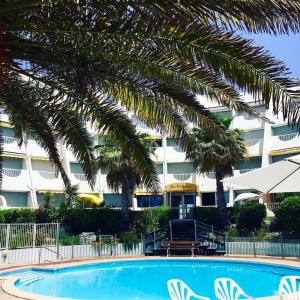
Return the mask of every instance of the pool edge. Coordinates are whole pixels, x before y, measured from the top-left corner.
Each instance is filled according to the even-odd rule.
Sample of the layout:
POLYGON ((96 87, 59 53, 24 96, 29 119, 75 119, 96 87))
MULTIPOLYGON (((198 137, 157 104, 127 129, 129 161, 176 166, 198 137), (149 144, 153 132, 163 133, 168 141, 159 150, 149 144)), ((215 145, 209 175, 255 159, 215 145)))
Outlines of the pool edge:
MULTIPOLYGON (((61 263, 54 264, 53 267, 47 266, 36 266, 31 269, 39 269, 53 271, 60 269, 76 266, 85 265, 90 265, 99 263, 112 262, 128 261, 147 260, 176 260, 180 259, 189 260, 203 260, 210 261, 217 260, 237 262, 249 262, 272 266, 276 265, 282 267, 300 268, 299 262, 295 261, 287 261, 283 262, 282 260, 274 259, 250 258, 222 256, 223 257, 167 257, 156 256, 152 257, 141 257, 127 258, 103 259, 88 261, 61 263)), ((7 278, 3 278, 2 288, 4 292, 14 297, 29 300, 75 300, 70 298, 62 298, 45 296, 31 293, 23 291, 19 289, 14 285, 18 279, 17 275, 7 278)), ((288 299, 288 298, 277 296, 266 297, 257 298, 255 299, 265 300, 288 299)))

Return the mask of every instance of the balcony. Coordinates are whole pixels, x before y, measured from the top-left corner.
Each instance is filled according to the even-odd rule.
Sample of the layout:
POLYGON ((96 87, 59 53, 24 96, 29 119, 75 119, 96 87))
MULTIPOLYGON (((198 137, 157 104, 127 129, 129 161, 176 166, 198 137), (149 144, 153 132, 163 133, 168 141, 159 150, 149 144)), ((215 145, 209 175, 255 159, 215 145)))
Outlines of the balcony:
POLYGON ((28 153, 30 156, 37 157, 48 157, 48 155, 47 153, 35 140, 29 139, 27 145, 28 153))
POLYGON ((150 150, 154 152, 150 154, 152 155, 150 155, 152 160, 155 161, 156 161, 160 162, 164 160, 164 152, 163 147, 155 147, 150 150))
POLYGON ((183 182, 196 183, 196 174, 192 173, 185 173, 183 174, 168 174, 166 180, 167 182, 164 184, 169 184, 179 182, 183 182))
POLYGON ((27 170, 21 169, 15 169, 3 168, 3 178, 2 189, 5 190, 21 190, 25 191, 29 190, 30 183, 29 180, 29 174, 27 170))
MULTIPOLYGON (((87 179, 85 175, 86 174, 78 173, 71 173, 70 177, 72 184, 77 185, 80 192, 89 192, 93 191, 88 183, 87 179)), ((96 188, 97 184, 97 182, 95 186, 96 188)))
POLYGON ((33 171, 33 178, 34 184, 37 189, 44 189, 49 190, 47 189, 56 190, 63 190, 64 188, 63 180, 61 178, 56 172, 48 171, 42 171, 37 170, 33 171))
POLYGON ((246 145, 247 143, 248 152, 249 156, 257 156, 262 154, 263 146, 263 139, 253 139, 249 140, 245 140, 246 145))
POLYGON ((262 128, 263 126, 263 121, 260 120, 255 117, 250 116, 247 114, 244 115, 236 116, 233 121, 233 125, 234 129, 235 127, 240 129, 243 130, 247 130, 251 129, 262 128))
POLYGON ((271 152, 273 150, 279 150, 287 148, 299 147, 300 143, 300 137, 298 133, 290 133, 288 134, 280 135, 276 135, 271 137, 270 148, 271 152))
POLYGON ((4 147, 4 151, 7 152, 21 153, 25 153, 25 151, 24 146, 19 147, 18 144, 17 139, 15 137, 3 136, 4 147))
POLYGON ((166 147, 166 157, 168 161, 177 162, 181 162, 186 160, 186 154, 184 150, 179 146, 170 146, 166 147))

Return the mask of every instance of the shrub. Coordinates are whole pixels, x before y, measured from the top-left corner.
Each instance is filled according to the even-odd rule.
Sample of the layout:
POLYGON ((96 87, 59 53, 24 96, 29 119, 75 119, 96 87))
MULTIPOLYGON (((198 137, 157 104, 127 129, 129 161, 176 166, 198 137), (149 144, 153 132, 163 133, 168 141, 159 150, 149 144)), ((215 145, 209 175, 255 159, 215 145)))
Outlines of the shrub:
POLYGON ((65 231, 62 228, 59 233, 59 240, 60 244, 65 246, 68 245, 73 245, 79 244, 79 240, 80 240, 79 236, 73 235, 66 235, 65 231))
POLYGON ((285 199, 285 200, 280 203, 279 207, 275 212, 277 227, 276 225, 277 230, 282 231, 286 234, 290 236, 293 236, 300 237, 300 196, 292 196, 285 199))
POLYGON ((143 211, 131 211, 130 214, 130 229, 136 233, 140 235, 141 234, 145 234, 151 232, 160 227, 166 226, 168 224, 170 217, 170 208, 167 206, 158 206, 156 207, 144 209, 143 211))
POLYGON ((264 205, 262 204, 253 203, 250 203, 240 206, 237 215, 237 225, 236 223, 237 228, 240 233, 248 233, 257 230, 261 229, 264 219, 266 216, 266 209, 264 205))
POLYGON ((218 209, 214 207, 195 207, 195 216, 196 220, 207 224, 209 225, 216 226, 218 223, 219 218, 218 215, 218 209))
POLYGON ((35 215, 35 211, 34 209, 26 208, 20 208, 16 209, 9 209, 1 210, 0 213, 0 220, 4 223, 34 223, 36 220, 35 215))
POLYGON ((110 234, 118 232, 119 229, 120 211, 107 208, 91 209, 85 209, 71 208, 66 210, 65 210, 63 222, 71 227, 71 231, 76 234, 83 232, 96 232, 100 229, 101 234, 110 234))

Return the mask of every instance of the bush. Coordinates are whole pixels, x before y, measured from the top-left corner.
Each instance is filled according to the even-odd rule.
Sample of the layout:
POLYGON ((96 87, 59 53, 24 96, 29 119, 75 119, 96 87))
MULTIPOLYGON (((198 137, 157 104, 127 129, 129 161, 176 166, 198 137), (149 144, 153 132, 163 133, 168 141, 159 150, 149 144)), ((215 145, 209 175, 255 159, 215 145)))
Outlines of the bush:
POLYGON ((214 207, 195 207, 195 218, 196 220, 207 224, 212 226, 216 226, 218 223, 219 217, 218 213, 218 209, 214 207))
POLYGON ((285 200, 281 202, 279 207, 275 212, 277 227, 276 225, 277 230, 281 231, 290 236, 300 237, 300 196, 292 196, 285 199, 285 200))
POLYGON ((20 208, 16 209, 9 209, 1 210, 0 213, 0 222, 5 223, 34 223, 36 220, 35 215, 35 211, 34 209, 26 208, 20 208))
POLYGON ((169 225, 168 224, 170 217, 170 211, 171 213, 170 207, 166 206, 158 206, 156 207, 144 209, 143 211, 131 211, 130 214, 130 229, 136 233, 137 234, 145 234, 151 232, 160 227, 165 227, 163 226, 169 225))
POLYGON ((111 234, 115 233, 119 231, 120 211, 107 208, 91 209, 70 208, 70 209, 65 210, 63 222, 71 227, 72 234, 77 234, 83 232, 96 232, 100 229, 101 234, 111 234))
POLYGON ((262 204, 252 203, 251 203, 240 206, 237 213, 237 225, 236 223, 237 228, 240 233, 247 233, 258 230, 262 228, 264 219, 266 216, 266 209, 264 205, 262 204))

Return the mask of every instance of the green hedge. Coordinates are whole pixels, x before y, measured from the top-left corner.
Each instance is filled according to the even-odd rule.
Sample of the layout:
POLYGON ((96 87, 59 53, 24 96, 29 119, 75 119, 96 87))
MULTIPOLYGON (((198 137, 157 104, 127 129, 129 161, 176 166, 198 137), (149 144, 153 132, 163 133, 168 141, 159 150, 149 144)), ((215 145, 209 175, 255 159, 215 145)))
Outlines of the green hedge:
POLYGON ((3 223, 32 223, 36 222, 35 210, 34 209, 26 208, 21 208, 17 209, 10 209, 0 210, 0 222, 3 223))
POLYGON ((238 211, 236 211, 236 226, 239 232, 247 234, 247 233, 255 231, 261 229, 263 225, 264 220, 266 216, 266 209, 265 205, 261 204, 253 203, 248 203, 250 204, 246 204, 239 207, 238 211))
POLYGON ((287 235, 296 237, 300 238, 300 196, 290 196, 292 197, 288 197, 280 203, 279 208, 275 211, 275 215, 277 224, 277 229, 282 229, 283 233, 287 235))

